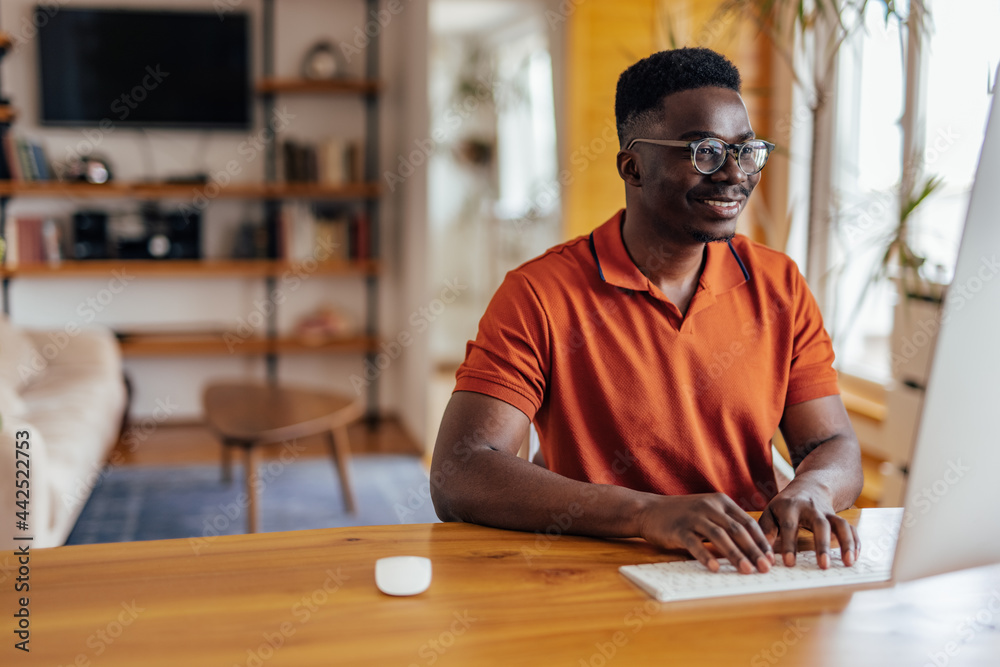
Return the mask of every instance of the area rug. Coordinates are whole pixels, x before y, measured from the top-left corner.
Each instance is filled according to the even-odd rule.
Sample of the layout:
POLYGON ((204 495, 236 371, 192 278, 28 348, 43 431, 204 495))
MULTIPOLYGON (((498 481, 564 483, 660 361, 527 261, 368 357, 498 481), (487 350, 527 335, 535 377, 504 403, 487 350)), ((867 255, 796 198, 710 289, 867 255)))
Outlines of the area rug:
MULTIPOLYGON (((246 533, 247 519, 242 468, 234 463, 232 483, 221 482, 219 465, 178 466, 123 466, 106 468, 77 522, 66 544, 83 544, 213 536, 246 533)), ((358 513, 349 515, 344 508, 339 481, 330 459, 299 460, 284 464, 277 460, 262 462, 258 472, 260 532, 267 532, 351 526, 438 522, 430 500, 428 475, 417 456, 353 456, 350 466, 358 513)))

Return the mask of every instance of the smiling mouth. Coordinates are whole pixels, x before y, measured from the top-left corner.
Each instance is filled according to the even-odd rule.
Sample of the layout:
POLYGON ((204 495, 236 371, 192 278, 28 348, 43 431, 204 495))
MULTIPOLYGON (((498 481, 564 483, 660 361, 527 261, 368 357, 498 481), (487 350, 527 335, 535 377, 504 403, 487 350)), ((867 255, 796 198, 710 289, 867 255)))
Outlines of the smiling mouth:
POLYGON ((736 200, 716 199, 696 199, 697 202, 707 207, 713 214, 719 218, 727 220, 735 218, 740 212, 743 199, 736 200))
POLYGON ((716 200, 707 200, 700 200, 711 206, 727 209, 728 208, 735 209, 739 208, 740 202, 738 201, 716 200))

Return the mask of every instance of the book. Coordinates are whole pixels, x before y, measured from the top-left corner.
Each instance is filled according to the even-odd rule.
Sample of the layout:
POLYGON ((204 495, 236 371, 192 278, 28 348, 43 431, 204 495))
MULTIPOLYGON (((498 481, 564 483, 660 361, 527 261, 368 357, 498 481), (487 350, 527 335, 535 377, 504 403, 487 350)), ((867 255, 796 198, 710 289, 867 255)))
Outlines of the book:
POLYGON ((46 155, 42 147, 39 143, 29 140, 28 145, 35 179, 45 181, 49 180, 49 169, 46 155))
POLYGON ((18 226, 15 219, 11 218, 6 221, 4 229, 4 265, 8 267, 16 267, 19 262, 18 250, 19 246, 18 231, 18 226))
POLYGON ((338 186, 362 180, 363 156, 359 143, 332 136, 317 144, 286 140, 282 146, 282 170, 286 182, 320 183, 325 185, 338 186))
POLYGON ((12 132, 5 132, 2 139, 3 144, 2 148, 10 174, 11 180, 20 181, 25 180, 21 170, 19 158, 16 146, 16 139, 12 132))
POLYGON ((12 175, 7 158, 7 152, 3 147, 6 141, 6 136, 10 133, 0 124, 0 180, 12 180, 12 175))
POLYGON ((30 150, 26 139, 21 136, 14 137, 14 142, 21 175, 23 180, 28 181, 35 181, 35 177, 30 154, 30 150))
POLYGON ((279 217, 280 224, 279 245, 279 257, 290 262, 299 262, 309 259, 322 259, 323 255, 319 254, 316 247, 317 231, 317 220, 311 206, 305 202, 287 202, 282 208, 279 217))
POLYGON ((43 235, 44 220, 37 218, 28 218, 21 217, 9 219, 6 223, 5 228, 6 253, 5 264, 11 267, 26 264, 36 264, 45 261, 46 257, 43 235))
POLYGON ((347 168, 348 182, 358 183, 364 181, 364 152, 362 144, 356 141, 352 141, 348 145, 345 157, 347 168))
POLYGON ((283 169, 285 181, 291 183, 304 183, 317 181, 318 168, 316 150, 314 146, 286 139, 282 147, 283 169))
POLYGON ((337 186, 342 185, 347 181, 347 173, 345 168, 344 151, 344 142, 336 138, 330 138, 321 143, 318 149, 319 172, 318 177, 320 183, 337 186))
POLYGON ((328 185, 339 186, 349 183, 360 182, 363 178, 363 152, 358 141, 350 141, 336 137, 332 137, 323 141, 317 148, 319 156, 319 165, 318 182, 328 185))
POLYGON ((54 219, 46 219, 43 224, 41 230, 43 246, 43 256, 45 261, 52 265, 57 265, 61 262, 62 258, 61 242, 62 238, 61 229, 54 219))
POLYGON ((327 261, 345 261, 349 259, 348 246, 348 220, 344 217, 336 217, 334 218, 321 218, 316 221, 315 232, 315 245, 319 256, 327 258, 327 261))
POLYGON ((371 257, 371 249, 370 220, 365 210, 360 210, 355 217, 356 223, 356 252, 353 259, 367 259, 371 257))

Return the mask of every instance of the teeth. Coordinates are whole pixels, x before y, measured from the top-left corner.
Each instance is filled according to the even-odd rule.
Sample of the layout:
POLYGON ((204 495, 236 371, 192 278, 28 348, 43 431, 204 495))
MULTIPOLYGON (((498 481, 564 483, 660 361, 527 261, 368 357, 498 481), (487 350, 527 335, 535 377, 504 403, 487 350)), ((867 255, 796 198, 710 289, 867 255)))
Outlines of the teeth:
POLYGON ((711 200, 705 200, 706 203, 713 206, 724 207, 734 207, 738 206, 738 202, 721 201, 711 200))

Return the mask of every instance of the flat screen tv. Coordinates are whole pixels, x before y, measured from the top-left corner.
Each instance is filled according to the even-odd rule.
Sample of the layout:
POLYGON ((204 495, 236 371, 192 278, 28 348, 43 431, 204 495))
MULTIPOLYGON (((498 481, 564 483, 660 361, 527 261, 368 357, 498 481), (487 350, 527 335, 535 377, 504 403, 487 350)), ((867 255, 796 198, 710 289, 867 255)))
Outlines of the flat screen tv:
POLYGON ((216 12, 154 11, 52 8, 41 5, 35 8, 38 33, 41 105, 40 119, 41 125, 68 126, 90 126, 111 123, 115 126, 199 127, 204 128, 242 129, 250 127, 250 78, 249 21, 247 13, 228 13, 222 18, 216 12))

